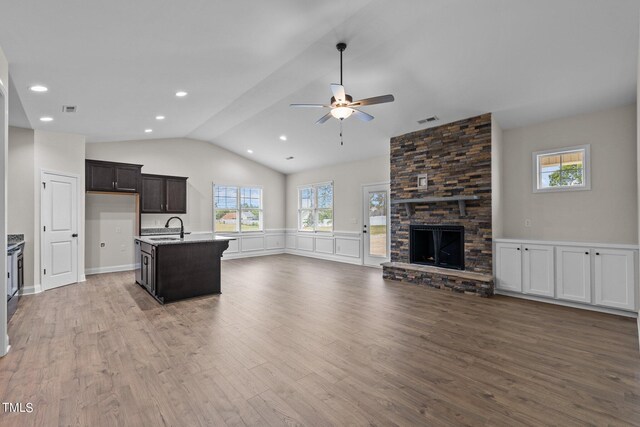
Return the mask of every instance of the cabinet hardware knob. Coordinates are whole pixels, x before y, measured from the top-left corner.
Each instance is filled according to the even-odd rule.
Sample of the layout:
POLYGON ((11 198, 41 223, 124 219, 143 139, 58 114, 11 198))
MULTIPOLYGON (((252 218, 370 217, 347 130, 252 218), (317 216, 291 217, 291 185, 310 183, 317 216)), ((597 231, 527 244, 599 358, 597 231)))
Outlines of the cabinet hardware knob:
POLYGON ((73 233, 72 236, 73 237, 78 237, 78 234, 77 233, 73 233))
POLYGON ((517 250, 520 251, 520 248, 518 246, 517 250))
POLYGON ((525 251, 528 251, 528 248, 525 248, 525 251))
POLYGON ((585 252, 586 255, 589 255, 589 252, 585 252))
POLYGON ((599 256, 601 254, 599 252, 595 252, 597 253, 595 254, 599 256))

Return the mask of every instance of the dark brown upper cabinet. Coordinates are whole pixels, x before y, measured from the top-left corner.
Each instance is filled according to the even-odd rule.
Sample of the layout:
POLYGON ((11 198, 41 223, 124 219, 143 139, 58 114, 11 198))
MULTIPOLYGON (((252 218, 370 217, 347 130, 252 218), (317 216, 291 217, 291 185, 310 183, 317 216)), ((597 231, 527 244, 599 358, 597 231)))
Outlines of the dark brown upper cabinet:
POLYGON ((87 159, 85 163, 86 171, 85 179, 86 183, 86 191, 113 192, 127 192, 134 193, 140 191, 141 169, 143 165, 130 164, 87 159))
POLYGON ((147 174, 142 174, 141 209, 141 213, 166 213, 185 214, 187 211, 187 177, 182 177, 147 174))

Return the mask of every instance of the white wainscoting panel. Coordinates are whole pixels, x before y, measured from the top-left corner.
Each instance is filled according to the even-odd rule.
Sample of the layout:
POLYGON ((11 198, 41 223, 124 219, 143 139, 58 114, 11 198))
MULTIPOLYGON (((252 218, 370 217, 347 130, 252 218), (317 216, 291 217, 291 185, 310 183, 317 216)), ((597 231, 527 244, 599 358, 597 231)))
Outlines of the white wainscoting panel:
POLYGON ((305 251, 314 251, 314 244, 315 236, 302 236, 298 235, 297 237, 297 241, 296 246, 298 250, 305 251))
POLYGON ((334 254, 334 238, 316 237, 315 240, 315 251, 319 253, 334 254))
POLYGON ((361 234, 357 232, 342 232, 338 231, 331 233, 317 233, 299 232, 293 228, 286 230, 286 246, 285 253, 354 264, 362 265, 362 243, 361 234))
POLYGON ((233 241, 229 241, 229 246, 227 250, 223 253, 238 253, 239 251, 239 240, 231 240, 233 241))
POLYGON ((269 250, 272 249, 284 249, 285 245, 285 237, 284 233, 279 235, 266 235, 265 238, 265 249, 269 250))
POLYGON ((350 238, 341 238, 335 238, 336 254, 338 255, 357 258, 361 258, 360 250, 361 246, 361 242, 358 238, 358 240, 350 238))
POLYGON ((269 229, 261 233, 234 234, 216 233, 216 234, 236 239, 229 242, 229 248, 223 254, 223 259, 234 259, 248 257, 252 257, 285 253, 285 245, 286 237, 284 229, 269 229))
POLYGON ((241 251, 244 252, 264 250, 265 246, 264 236, 241 236, 241 251))
POLYGON ((293 234, 287 234, 286 237, 286 248, 289 249, 296 249, 296 236, 293 234))

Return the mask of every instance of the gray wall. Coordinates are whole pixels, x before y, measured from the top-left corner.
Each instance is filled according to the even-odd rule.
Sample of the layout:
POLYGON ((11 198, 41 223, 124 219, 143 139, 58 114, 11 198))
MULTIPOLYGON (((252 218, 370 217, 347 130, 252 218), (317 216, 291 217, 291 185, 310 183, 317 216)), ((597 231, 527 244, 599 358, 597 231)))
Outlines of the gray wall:
POLYGON ((362 228, 363 213, 362 202, 362 184, 389 182, 389 156, 382 156, 361 161, 338 164, 331 166, 287 175, 286 186, 286 229, 297 229, 297 207, 298 199, 297 188, 302 185, 334 181, 334 231, 341 231, 360 232, 362 228))
POLYGON ((555 120, 530 126, 504 131, 502 167, 504 204, 504 238, 516 238, 634 244, 638 242, 638 197, 636 133, 636 105, 630 105, 593 113, 555 120), (591 144, 591 191, 581 191, 545 193, 532 193, 532 152, 578 145, 591 144), (531 219, 532 227, 525 227, 525 219, 531 219))

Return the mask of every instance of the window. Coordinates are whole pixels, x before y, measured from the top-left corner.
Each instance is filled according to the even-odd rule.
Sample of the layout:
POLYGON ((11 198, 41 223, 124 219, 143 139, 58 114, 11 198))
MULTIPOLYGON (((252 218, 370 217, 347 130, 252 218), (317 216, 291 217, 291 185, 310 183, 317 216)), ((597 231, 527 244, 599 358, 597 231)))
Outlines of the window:
POLYGON ((589 160, 590 149, 589 145, 579 146, 553 150, 542 151, 533 153, 533 169, 534 173, 533 182, 533 192, 541 192, 581 190, 590 190, 590 158, 589 160))
POLYGON ((298 209, 298 231, 333 232, 333 183, 318 184, 302 186, 298 188, 298 196, 299 200, 298 209))
POLYGON ((219 232, 240 232, 263 231, 262 187, 244 187, 220 185, 214 185, 214 231, 219 232))

